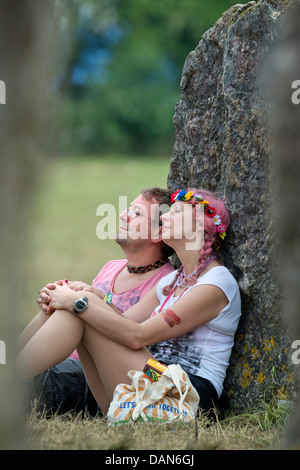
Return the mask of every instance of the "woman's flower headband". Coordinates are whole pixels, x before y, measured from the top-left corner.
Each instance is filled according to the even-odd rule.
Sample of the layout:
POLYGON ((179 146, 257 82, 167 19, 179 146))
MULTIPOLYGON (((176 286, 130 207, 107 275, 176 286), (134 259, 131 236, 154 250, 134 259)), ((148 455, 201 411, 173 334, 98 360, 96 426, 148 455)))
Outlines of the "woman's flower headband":
POLYGON ((224 239, 226 235, 226 230, 227 228, 225 224, 222 224, 221 219, 216 210, 213 206, 211 206, 209 202, 203 198, 201 194, 196 194, 192 191, 187 192, 183 190, 178 189, 176 192, 171 194, 171 205, 177 201, 181 201, 186 202, 192 199, 192 198, 196 200, 200 205, 204 205, 204 211, 207 216, 213 219, 213 223, 216 225, 216 229, 222 239, 224 239))

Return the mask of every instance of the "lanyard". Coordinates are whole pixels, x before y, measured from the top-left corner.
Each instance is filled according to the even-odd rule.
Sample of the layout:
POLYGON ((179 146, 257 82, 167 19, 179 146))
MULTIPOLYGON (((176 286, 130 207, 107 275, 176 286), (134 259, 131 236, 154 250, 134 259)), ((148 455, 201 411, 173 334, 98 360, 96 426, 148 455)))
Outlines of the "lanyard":
MULTIPOLYGON (((161 305, 158 312, 156 313, 160 313, 163 309, 163 308, 175 291, 177 286, 175 286, 169 294, 161 305)), ((190 286, 186 287, 184 291, 177 297, 174 303, 181 297, 188 288, 190 286)))
MULTIPOLYGON (((165 305, 173 294, 177 287, 176 284, 175 286, 169 294, 161 305, 157 313, 160 313, 165 305)), ((215 260, 216 256, 214 255, 207 259, 207 260, 205 264, 200 271, 197 276, 198 278, 201 273, 214 258, 215 260)), ((180 299, 180 298, 190 286, 187 286, 185 290, 177 297, 174 303, 178 300, 180 299)))

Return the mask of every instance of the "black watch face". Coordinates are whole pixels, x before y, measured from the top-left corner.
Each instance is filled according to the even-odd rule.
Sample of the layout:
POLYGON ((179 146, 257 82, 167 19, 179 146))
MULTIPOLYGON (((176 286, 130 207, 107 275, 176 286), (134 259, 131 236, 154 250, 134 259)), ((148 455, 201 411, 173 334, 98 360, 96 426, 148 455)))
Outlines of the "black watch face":
POLYGON ((84 309, 85 305, 86 305, 84 301, 80 300, 78 302, 77 300, 76 307, 79 311, 80 310, 84 309))

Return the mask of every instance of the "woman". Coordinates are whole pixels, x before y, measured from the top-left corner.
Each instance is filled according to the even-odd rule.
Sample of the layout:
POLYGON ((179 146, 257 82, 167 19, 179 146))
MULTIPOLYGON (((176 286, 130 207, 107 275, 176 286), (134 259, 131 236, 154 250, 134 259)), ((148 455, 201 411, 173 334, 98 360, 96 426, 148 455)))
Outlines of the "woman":
POLYGON ((120 383, 130 383, 127 373, 130 369, 142 370, 149 358, 153 357, 165 364, 179 363, 189 376, 200 397, 200 407, 204 410, 210 409, 217 401, 222 392, 223 383, 240 315, 240 297, 237 283, 229 272, 221 263, 219 247, 229 225, 229 215, 223 202, 207 191, 198 190, 178 191, 172 194, 170 211, 161 216, 162 224, 162 239, 175 250, 181 262, 181 267, 164 278, 137 304, 126 311, 126 317, 113 312, 105 302, 89 292, 75 292, 65 283, 49 293, 51 297, 50 307, 57 310, 32 337, 24 347, 19 356, 20 367, 26 378, 32 377, 62 361, 76 348, 78 352, 90 388, 103 412, 107 412, 115 387, 120 383))

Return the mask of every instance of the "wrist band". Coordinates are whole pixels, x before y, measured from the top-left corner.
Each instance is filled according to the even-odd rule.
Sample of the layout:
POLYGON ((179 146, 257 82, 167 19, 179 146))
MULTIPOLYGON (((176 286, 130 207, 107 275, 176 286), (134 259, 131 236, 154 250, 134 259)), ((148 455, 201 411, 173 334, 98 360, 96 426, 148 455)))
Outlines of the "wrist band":
POLYGON ((113 294, 110 292, 109 292, 104 296, 103 300, 105 303, 110 304, 112 302, 113 294))

